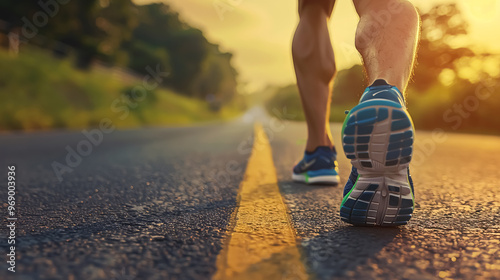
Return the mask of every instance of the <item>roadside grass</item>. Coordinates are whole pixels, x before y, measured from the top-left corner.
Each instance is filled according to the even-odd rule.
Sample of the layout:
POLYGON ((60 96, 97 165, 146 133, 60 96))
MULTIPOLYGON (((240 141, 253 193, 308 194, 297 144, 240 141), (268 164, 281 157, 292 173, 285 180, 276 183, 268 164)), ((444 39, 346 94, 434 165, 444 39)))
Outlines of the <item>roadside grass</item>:
POLYGON ((211 110, 208 103, 198 99, 186 97, 166 88, 158 88, 148 92, 145 99, 137 102, 137 106, 127 106, 123 96, 129 96, 131 89, 143 82, 139 78, 125 81, 110 71, 106 72, 101 69, 92 69, 88 71, 82 71, 74 68, 71 59, 58 59, 43 51, 36 49, 27 48, 15 57, 4 50, 0 50, 0 88, 0 121, 0 130, 4 131, 17 130, 40 130, 57 128, 78 129, 90 127, 98 125, 101 119, 109 117, 118 128, 129 128, 147 125, 187 125, 201 122, 227 120, 234 118, 242 112, 241 106, 234 103, 223 107, 217 112, 211 110), (126 107, 130 111, 127 116, 123 110, 116 109, 126 107), (116 102, 115 110, 111 105, 116 102))
MULTIPOLYGON (((407 105, 416 128, 420 130, 431 130, 438 129, 451 132, 500 135, 500 118, 496 118, 494 113, 500 106, 499 83, 490 88, 481 88, 480 86, 463 81, 459 81, 451 86, 444 86, 439 83, 434 85, 424 92, 420 92, 410 87, 407 96, 408 100, 407 105)), ((286 118, 293 121, 304 121, 305 117, 301 106, 301 102, 297 87, 293 84, 276 89, 265 102, 268 112, 278 118, 286 118), (286 109, 287 115, 278 114, 286 109)), ((345 118, 345 111, 353 108, 358 102, 359 96, 355 95, 349 100, 343 100, 339 102, 332 101, 330 117, 330 122, 343 122, 345 118)), ((343 92, 337 92, 333 91, 334 99, 341 97, 343 92)), ((348 92, 362 92, 353 90, 348 92)))

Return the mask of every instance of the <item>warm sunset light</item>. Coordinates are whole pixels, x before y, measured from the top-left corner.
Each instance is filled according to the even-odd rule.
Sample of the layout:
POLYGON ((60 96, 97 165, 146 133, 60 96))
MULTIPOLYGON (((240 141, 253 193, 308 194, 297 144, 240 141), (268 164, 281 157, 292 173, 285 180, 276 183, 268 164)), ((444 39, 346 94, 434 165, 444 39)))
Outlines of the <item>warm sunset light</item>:
POLYGON ((227 280, 389 279, 394 280, 448 279, 500 279, 500 0, 16 0, 0 2, 0 166, 3 264, 0 279, 39 279, 110 280, 116 279, 227 280))
MULTIPOLYGON (((241 75, 241 82, 248 83, 250 91, 260 89, 268 84, 286 84, 294 82, 295 78, 291 58, 291 40, 298 20, 297 3, 289 0, 235 0, 231 1, 221 0, 163 0, 181 13, 181 17, 196 27, 201 29, 209 38, 220 44, 222 49, 232 52, 234 56, 234 63, 241 75)), ((500 1, 494 0, 481 0, 477 1, 459 0, 454 1, 444 0, 421 1, 413 0, 414 4, 424 12, 434 5, 441 3, 457 3, 470 25, 468 38, 461 42, 473 45, 476 50, 500 53, 500 33, 497 29, 500 24, 500 1)), ((349 67, 361 61, 354 45, 354 36, 358 17, 350 0, 338 0, 332 18, 329 24, 331 37, 336 53, 337 64, 340 69, 349 67)), ((136 3, 141 4, 157 2, 157 0, 135 0, 136 3)), ((466 69, 463 75, 475 76, 466 69)), ((498 67, 490 67, 492 72, 498 71, 498 67)))

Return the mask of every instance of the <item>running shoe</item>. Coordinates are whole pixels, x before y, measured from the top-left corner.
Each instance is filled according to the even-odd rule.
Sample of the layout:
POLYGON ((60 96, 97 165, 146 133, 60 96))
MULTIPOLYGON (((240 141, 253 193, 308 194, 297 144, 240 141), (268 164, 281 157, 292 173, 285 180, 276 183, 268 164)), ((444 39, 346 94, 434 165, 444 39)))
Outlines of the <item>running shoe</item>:
POLYGON ((414 135, 414 127, 410 116, 406 109, 403 96, 397 88, 388 84, 385 80, 377 80, 365 90, 358 105, 349 112, 344 122, 342 130, 342 138, 344 153, 351 161, 353 167, 349 178, 344 190, 344 195, 340 210, 341 220, 356 225, 365 225, 394 226, 407 224, 411 217, 414 209, 414 195, 413 184, 409 171, 409 164, 412 158, 414 135))
POLYGON ((336 159, 337 154, 335 148, 331 148, 326 146, 321 146, 316 148, 313 152, 305 152, 303 158, 293 169, 292 180, 309 184, 316 184, 337 185, 339 181, 338 166, 336 159))

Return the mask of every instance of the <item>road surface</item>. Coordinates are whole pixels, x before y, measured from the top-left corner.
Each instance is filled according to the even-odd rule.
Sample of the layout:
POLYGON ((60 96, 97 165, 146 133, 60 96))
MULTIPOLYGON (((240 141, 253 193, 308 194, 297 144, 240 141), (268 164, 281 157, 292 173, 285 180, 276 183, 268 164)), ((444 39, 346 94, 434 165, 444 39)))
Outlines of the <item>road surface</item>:
MULTIPOLYGON (((500 137, 417 131, 417 146, 411 171, 415 184, 417 206, 413 217, 408 225, 396 228, 354 227, 341 221, 338 212, 344 184, 350 171, 349 163, 338 145, 341 182, 340 186, 307 186, 291 182, 291 168, 303 152, 306 129, 304 124, 265 118, 258 120, 247 116, 235 122, 190 127, 150 128, 103 133, 102 141, 88 150, 80 144, 87 138, 80 132, 5 133, 0 135, 0 173, 3 223, 7 225, 7 165, 16 165, 16 273, 9 272, 7 262, 9 231, 3 226, 0 245, 4 259, 0 279, 224 279, 223 269, 248 267, 240 276, 251 275, 255 279, 274 269, 283 275, 273 274, 274 279, 500 279, 500 175, 499 171, 500 137), (251 159, 252 149, 265 153, 267 149, 254 149, 254 125, 256 121, 261 123, 260 131, 266 131, 270 156, 251 159), (76 151, 78 144, 86 154, 73 167, 67 164, 68 147, 76 151), (253 210, 243 209, 256 204, 251 200, 259 191, 276 199, 253 210), (60 182, 54 170, 54 161, 67 166, 60 182), (292 253, 275 253, 272 246, 286 246, 292 253), (244 228, 256 228, 263 230, 262 234, 249 235, 244 228), (246 248, 260 245, 261 249, 245 252, 246 248), (259 265, 243 262, 256 257, 259 265), (260 177, 268 176, 270 184, 263 184, 260 177), (268 226, 259 226, 263 218, 268 226), (281 268, 267 266, 274 263, 281 268), (285 207, 278 206, 283 200, 285 207)), ((340 143, 340 124, 331 124, 336 143, 340 143)))

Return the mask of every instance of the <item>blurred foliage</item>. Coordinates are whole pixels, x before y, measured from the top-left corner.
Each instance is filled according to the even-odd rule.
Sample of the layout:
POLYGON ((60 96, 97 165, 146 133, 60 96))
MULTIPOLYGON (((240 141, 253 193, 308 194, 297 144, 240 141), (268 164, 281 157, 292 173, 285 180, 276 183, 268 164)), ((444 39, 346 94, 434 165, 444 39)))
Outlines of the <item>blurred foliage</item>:
POLYGON ((15 1, 0 0, 0 20, 6 21, 6 33, 13 32, 19 33, 22 41, 51 49, 60 56, 68 56, 72 52, 76 53, 76 65, 82 69, 88 69, 93 61, 98 60, 113 65, 129 68, 144 76, 148 74, 147 66, 153 69, 158 68, 171 74, 163 81, 163 85, 172 88, 182 94, 207 100, 220 105, 229 103, 236 94, 236 81, 237 73, 231 64, 232 55, 220 51, 218 46, 208 42, 201 31, 180 20, 179 15, 166 4, 156 3, 145 5, 136 5, 130 0, 101 0, 67 1, 63 5, 54 0, 42 1, 19 0, 15 1))
POLYGON ((103 118, 110 118, 117 127, 134 127, 144 125, 176 125, 215 120, 224 120, 231 119, 240 114, 242 108, 240 103, 232 101, 217 112, 213 111, 207 102, 195 98, 183 96, 171 90, 159 88, 152 90, 147 90, 141 87, 141 98, 137 98, 133 91, 136 86, 142 85, 142 80, 134 80, 126 83, 114 73, 102 68, 98 68, 85 71, 74 68, 70 59, 57 59, 43 51, 30 48, 23 51, 15 58, 0 48, 0 64, 10 66, 0 68, 0 98, 6 102, 0 103, 0 130, 13 130, 18 129, 33 130, 53 128, 60 128, 79 129, 98 125, 103 118), (126 107, 129 112, 124 118, 123 110, 118 111, 113 108, 113 104, 118 101, 122 109, 126 107))
POLYGON ((281 112, 280 108, 281 109, 285 107, 288 112, 294 112, 290 114, 291 120, 297 121, 301 121, 305 120, 305 116, 303 111, 298 89, 295 84, 285 86, 276 88, 274 94, 265 102, 265 106, 268 112, 275 115, 275 112, 281 112))
MULTIPOLYGON (((492 117, 500 107, 500 77, 498 73, 498 67, 500 60, 498 55, 474 51, 474 45, 468 45, 467 35, 468 25, 461 12, 455 4, 438 4, 425 13, 421 13, 422 27, 421 38, 417 55, 417 63, 412 80, 407 90, 408 108, 418 129, 431 129, 438 128, 449 131, 455 131, 496 134, 500 134, 500 118, 492 117), (493 74, 486 71, 484 65, 489 63, 497 66, 497 73, 493 74)), ((364 89, 367 85, 362 66, 356 65, 351 68, 339 71, 336 76, 334 84, 330 120, 338 122, 345 120, 344 110, 349 109, 356 105, 364 89)), ((297 87, 291 85, 276 89, 275 93, 266 103, 267 110, 272 114, 272 108, 287 108, 291 114, 296 116, 293 120, 304 120, 297 87)))
MULTIPOLYGON (((349 69, 340 70, 335 77, 330 116, 330 121, 339 122, 343 121, 345 116, 344 112, 357 104, 361 94, 366 86, 363 82, 365 76, 364 76, 362 65, 355 65, 349 69)), ((274 92, 269 99, 265 102, 267 110, 272 114, 275 112, 281 112, 283 108, 286 108, 289 116, 293 116, 292 120, 299 121, 305 120, 305 116, 303 112, 299 92, 297 86, 294 84, 276 88, 274 92)))
POLYGON ((444 4, 432 7, 427 13, 421 14, 422 29, 417 57, 418 61, 418 66, 415 70, 412 87, 418 90, 418 92, 423 92, 433 86, 442 70, 449 69, 456 72, 457 68, 457 61, 466 57, 473 57, 476 55, 469 47, 456 47, 452 45, 458 38, 463 37, 467 34, 468 24, 458 8, 455 4, 444 4))
POLYGON ((408 87, 408 107, 417 128, 424 129, 440 128, 449 131, 458 131, 480 133, 500 134, 500 119, 491 117, 500 107, 500 75, 486 71, 485 65, 493 63, 499 66, 500 60, 499 54, 483 53, 475 51, 475 46, 470 44, 468 37, 468 24, 459 8, 455 3, 437 5, 425 13, 421 14, 422 26, 421 39, 417 55, 418 63, 414 73, 413 80, 408 87))

